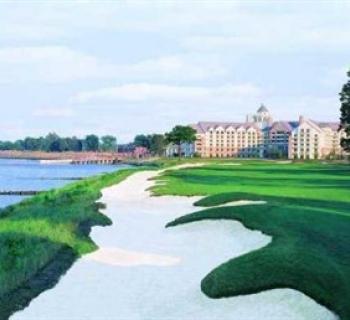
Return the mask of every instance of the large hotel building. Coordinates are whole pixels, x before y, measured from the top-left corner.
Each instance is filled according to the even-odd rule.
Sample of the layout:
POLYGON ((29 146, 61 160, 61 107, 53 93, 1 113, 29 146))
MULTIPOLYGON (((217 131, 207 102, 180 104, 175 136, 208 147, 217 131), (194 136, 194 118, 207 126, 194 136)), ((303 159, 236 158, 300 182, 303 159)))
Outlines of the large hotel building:
POLYGON ((274 121, 270 113, 266 107, 262 105, 255 115, 247 116, 246 122, 242 123, 228 122, 200 122, 192 127, 197 131, 197 139, 194 145, 194 152, 202 157, 219 157, 270 158, 309 159, 320 159, 330 157, 338 157, 343 155, 343 151, 340 145, 341 138, 344 136, 344 132, 339 130, 339 123, 327 122, 317 122, 300 116, 299 121, 274 121))

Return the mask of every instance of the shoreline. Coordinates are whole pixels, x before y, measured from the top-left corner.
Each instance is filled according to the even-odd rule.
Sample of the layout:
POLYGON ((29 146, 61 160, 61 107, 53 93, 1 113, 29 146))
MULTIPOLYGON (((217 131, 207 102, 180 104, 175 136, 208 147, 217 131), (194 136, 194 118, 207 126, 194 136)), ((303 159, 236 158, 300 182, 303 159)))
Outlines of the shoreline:
POLYGON ((54 152, 32 151, 14 151, 0 150, 0 159, 26 160, 51 160, 55 161, 60 160, 64 161, 65 160, 74 160, 78 156, 85 156, 102 155, 107 156, 116 155, 116 153, 110 152, 95 152, 91 151, 73 152, 54 152))

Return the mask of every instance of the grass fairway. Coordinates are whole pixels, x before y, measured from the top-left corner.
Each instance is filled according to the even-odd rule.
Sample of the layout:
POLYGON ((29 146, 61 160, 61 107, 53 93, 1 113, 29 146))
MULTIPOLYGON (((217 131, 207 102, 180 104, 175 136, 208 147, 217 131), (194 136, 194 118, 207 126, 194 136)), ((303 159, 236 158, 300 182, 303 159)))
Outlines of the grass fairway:
POLYGON ((272 242, 265 247, 224 263, 209 273, 202 282, 202 291, 211 297, 218 298, 255 293, 276 288, 291 288, 301 291, 335 312, 343 319, 350 319, 350 167, 346 165, 308 163, 302 164, 279 164, 271 162, 241 161, 241 166, 230 166, 215 164, 203 167, 167 172, 159 178, 167 184, 154 187, 156 194, 197 195, 207 195, 195 205, 210 208, 179 218, 167 226, 171 226, 208 219, 230 219, 239 221, 248 228, 261 231, 273 237, 272 242), (268 202, 263 205, 212 207, 238 200, 260 200, 268 202))
POLYGON ((0 217, 0 319, 7 319, 13 312, 24 308, 30 301, 42 291, 51 287, 57 282, 59 278, 72 264, 80 256, 95 250, 96 246, 88 236, 92 225, 107 225, 112 222, 105 216, 98 212, 102 205, 95 202, 101 197, 101 189, 121 181, 134 172, 135 170, 130 169, 91 178, 72 184, 60 189, 43 193, 1 210, 0 217))

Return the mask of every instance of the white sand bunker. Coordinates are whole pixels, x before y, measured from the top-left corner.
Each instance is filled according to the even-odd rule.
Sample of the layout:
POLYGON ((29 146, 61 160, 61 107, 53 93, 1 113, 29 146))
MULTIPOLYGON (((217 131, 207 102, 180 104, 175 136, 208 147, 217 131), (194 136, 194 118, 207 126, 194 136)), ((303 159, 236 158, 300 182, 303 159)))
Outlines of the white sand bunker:
POLYGON ((128 267, 145 265, 154 266, 163 266, 163 267, 176 265, 176 264, 180 263, 181 259, 176 257, 167 256, 155 254, 151 254, 142 252, 131 251, 125 250, 118 248, 101 248, 95 252, 86 256, 85 255, 85 259, 91 260, 102 263, 115 266, 121 266, 128 267))
POLYGON ((239 201, 234 201, 225 203, 220 205, 208 207, 211 208, 223 207, 232 206, 239 206, 256 205, 263 205, 267 203, 266 201, 261 201, 243 200, 237 200, 239 201))
POLYGON ((179 170, 188 168, 192 168, 201 167, 207 164, 203 163, 186 163, 184 164, 176 165, 176 166, 168 168, 163 169, 157 172, 156 175, 159 175, 157 174, 162 173, 168 170, 179 170))
POLYGON ((243 164, 239 163, 223 163, 218 165, 225 166, 240 166, 243 164))

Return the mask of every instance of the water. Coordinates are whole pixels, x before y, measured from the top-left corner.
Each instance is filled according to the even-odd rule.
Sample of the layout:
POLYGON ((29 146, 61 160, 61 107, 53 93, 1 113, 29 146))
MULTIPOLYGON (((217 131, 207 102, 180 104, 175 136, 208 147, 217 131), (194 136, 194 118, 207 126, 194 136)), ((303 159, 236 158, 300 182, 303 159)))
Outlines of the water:
MULTIPOLYGON (((118 170, 127 166, 123 165, 114 166, 106 165, 80 165, 58 164, 50 165, 42 164, 38 161, 32 160, 18 160, 0 159, 0 191, 37 191, 46 190, 63 186, 64 185, 73 182, 71 178, 82 178, 99 174, 118 170)), ((22 200, 23 196, 0 196, 0 208, 16 203, 22 200)))

